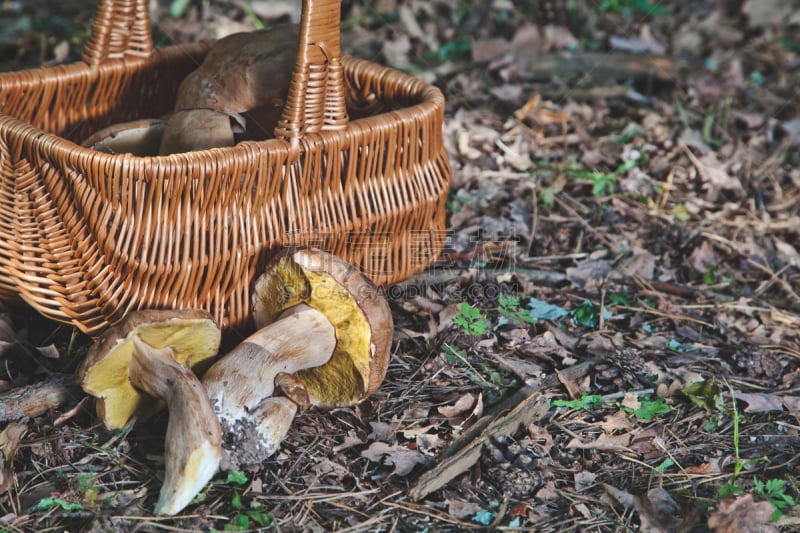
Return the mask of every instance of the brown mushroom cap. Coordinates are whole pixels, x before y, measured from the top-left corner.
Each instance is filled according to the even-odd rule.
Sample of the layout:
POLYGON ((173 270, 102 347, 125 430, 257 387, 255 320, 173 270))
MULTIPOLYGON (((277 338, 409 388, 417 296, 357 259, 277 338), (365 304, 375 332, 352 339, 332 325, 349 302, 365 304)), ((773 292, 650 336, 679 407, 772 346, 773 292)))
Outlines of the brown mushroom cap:
POLYGON ((109 429, 123 428, 132 416, 146 417, 158 410, 162 404, 133 386, 129 378, 129 368, 133 354, 134 345, 133 338, 137 336, 154 349, 172 348, 174 360, 179 364, 194 367, 217 354, 221 338, 220 331, 209 314, 201 310, 188 309, 184 310, 148 310, 132 312, 116 326, 109 329, 93 344, 79 370, 79 375, 84 391, 96 397, 98 415, 109 429))
POLYGON ((283 99, 287 92, 292 71, 295 65, 299 35, 299 26, 291 24, 285 24, 257 31, 232 34, 214 43, 200 66, 183 80, 179 88, 174 111, 193 109, 209 109, 226 113, 243 113, 270 103, 273 98, 283 99))
POLYGON ((354 267, 336 256, 316 249, 301 249, 276 258, 256 282, 253 296, 254 316, 257 328, 274 322, 283 311, 299 303, 304 303, 324 314, 335 328, 337 344, 331 360, 324 365, 299 371, 297 375, 307 388, 310 401, 315 406, 326 408, 350 405, 362 400, 377 389, 385 376, 389 362, 393 327, 392 317, 388 304, 372 281, 354 267))
POLYGON ((285 24, 258 31, 232 34, 216 42, 211 48, 200 66, 183 80, 178 90, 173 114, 169 117, 158 151, 160 155, 230 146, 241 140, 259 140, 271 137, 273 129, 280 117, 295 64, 299 29, 297 25, 285 24))

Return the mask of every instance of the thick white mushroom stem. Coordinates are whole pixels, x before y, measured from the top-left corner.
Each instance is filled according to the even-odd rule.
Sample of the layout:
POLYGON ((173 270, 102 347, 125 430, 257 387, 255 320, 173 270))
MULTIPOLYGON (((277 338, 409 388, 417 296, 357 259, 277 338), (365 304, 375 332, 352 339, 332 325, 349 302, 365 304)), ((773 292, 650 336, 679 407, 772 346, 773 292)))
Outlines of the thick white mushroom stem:
POLYGON ((330 360, 337 343, 334 328, 324 314, 301 303, 292 309, 290 314, 257 331, 211 367, 202 380, 222 427, 224 450, 228 453, 226 466, 231 467, 242 464, 253 464, 264 460, 275 452, 286 435, 297 410, 297 403, 306 404, 307 399, 302 382, 287 376, 304 369, 319 366, 330 360), (274 396, 277 380, 287 396, 274 396))
POLYGON ((202 489, 218 470, 221 458, 221 429, 202 384, 190 369, 174 361, 171 348, 154 349, 135 335, 132 360, 129 369, 129 378, 134 385, 148 394, 165 401, 170 414, 165 441, 165 471, 163 484, 155 510, 156 514, 173 515, 181 511, 202 489))

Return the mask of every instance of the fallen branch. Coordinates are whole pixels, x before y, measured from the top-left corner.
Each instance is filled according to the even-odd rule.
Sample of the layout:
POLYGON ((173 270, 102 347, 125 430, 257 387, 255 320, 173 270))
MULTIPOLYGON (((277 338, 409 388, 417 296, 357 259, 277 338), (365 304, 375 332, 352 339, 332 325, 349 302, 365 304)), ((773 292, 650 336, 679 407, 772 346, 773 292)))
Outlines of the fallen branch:
POLYGON ((74 375, 57 374, 44 381, 10 390, 0 395, 0 423, 12 421, 27 417, 34 417, 46 413, 49 409, 58 408, 66 404, 78 402, 84 395, 74 375))
MULTIPOLYGON (((560 382, 554 374, 544 379, 540 385, 524 387, 503 402, 494 414, 485 415, 441 454, 439 464, 431 470, 421 475, 416 485, 409 490, 409 497, 416 501, 437 490, 453 479, 473 466, 479 459, 483 445, 491 438, 511 435, 522 425, 536 421, 544 417, 549 409, 549 399, 542 395, 542 391, 555 386, 560 382)), ((561 373, 568 373, 571 379, 576 379, 585 374, 598 362, 592 359, 568 368, 561 373)))

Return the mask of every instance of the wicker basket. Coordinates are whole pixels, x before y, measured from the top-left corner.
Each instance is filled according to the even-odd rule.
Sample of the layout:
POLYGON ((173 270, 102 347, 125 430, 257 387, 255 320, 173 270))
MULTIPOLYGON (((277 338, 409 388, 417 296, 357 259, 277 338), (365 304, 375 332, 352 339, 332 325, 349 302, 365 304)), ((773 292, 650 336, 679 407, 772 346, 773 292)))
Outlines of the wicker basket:
POLYGON ((153 157, 101 153, 78 145, 82 139, 111 124, 169 113, 182 78, 197 67, 210 46, 207 42, 154 49, 151 36, 147 0, 101 0, 81 63, 0 74, 0 300, 25 302, 49 318, 73 324, 93 336, 134 309, 197 307, 209 310, 224 329, 247 326, 252 281, 276 247, 313 244, 341 256, 385 286, 427 267, 444 245, 444 207, 451 171, 442 141, 443 97, 439 90, 407 75, 361 60, 340 56, 340 0, 304 0, 297 62, 285 108, 274 139, 209 150, 153 157), (347 108, 370 111, 362 118, 348 120, 347 108))

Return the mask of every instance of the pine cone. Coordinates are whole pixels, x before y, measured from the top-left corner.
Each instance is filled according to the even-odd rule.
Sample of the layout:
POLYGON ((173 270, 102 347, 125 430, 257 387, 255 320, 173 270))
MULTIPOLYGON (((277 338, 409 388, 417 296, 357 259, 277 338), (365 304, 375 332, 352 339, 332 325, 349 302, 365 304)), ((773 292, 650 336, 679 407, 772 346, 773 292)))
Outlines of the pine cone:
POLYGON ((487 479, 501 492, 511 497, 520 499, 532 497, 545 483, 552 475, 547 467, 550 459, 536 454, 530 447, 522 445, 505 436, 501 438, 492 439, 487 446, 488 460, 489 465, 486 474, 487 479))

